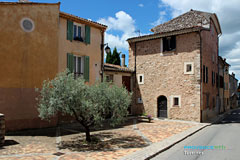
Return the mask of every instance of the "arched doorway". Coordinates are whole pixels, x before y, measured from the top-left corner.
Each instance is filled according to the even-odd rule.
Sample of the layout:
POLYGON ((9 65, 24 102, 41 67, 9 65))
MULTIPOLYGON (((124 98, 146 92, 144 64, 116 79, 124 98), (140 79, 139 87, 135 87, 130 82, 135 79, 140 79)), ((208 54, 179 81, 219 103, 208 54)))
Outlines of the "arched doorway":
POLYGON ((167 118, 167 98, 164 96, 159 96, 157 100, 158 110, 158 117, 167 118))

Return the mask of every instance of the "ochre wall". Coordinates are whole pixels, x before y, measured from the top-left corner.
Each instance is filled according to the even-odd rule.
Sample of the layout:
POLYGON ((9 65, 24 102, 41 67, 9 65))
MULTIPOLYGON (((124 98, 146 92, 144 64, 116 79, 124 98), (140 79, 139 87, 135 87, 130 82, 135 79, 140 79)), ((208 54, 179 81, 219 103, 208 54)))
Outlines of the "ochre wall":
MULTIPOLYGON (((176 51, 164 53, 161 53, 161 39, 149 40, 136 43, 137 62, 136 74, 144 74, 144 84, 142 85, 136 83, 135 90, 133 110, 132 111, 136 114, 140 114, 141 112, 145 112, 154 116, 157 117, 157 98, 162 95, 166 96, 167 100, 168 112, 168 118, 177 119, 196 121, 200 122, 200 45, 200 41, 199 34, 195 33, 189 33, 191 34, 178 35, 176 38, 176 51), (194 62, 194 74, 190 75, 184 74, 184 62, 194 62), (171 107, 171 96, 180 94, 181 98, 181 107, 171 107), (142 97, 143 104, 136 104, 138 97, 142 97)), ((134 53, 135 47, 134 43, 131 42, 129 52, 129 68, 134 70, 134 53)))
POLYGON ((90 82, 88 83, 92 84, 97 80, 101 80, 100 72, 101 68, 101 41, 102 39, 101 32, 98 28, 91 27, 91 40, 90 44, 87 44, 83 42, 73 40, 72 42, 68 40, 67 39, 67 19, 63 18, 60 18, 60 24, 59 45, 59 62, 58 69, 59 71, 63 71, 66 69, 67 65, 67 53, 73 53, 74 55, 83 56, 89 56, 90 58, 90 64, 89 66, 90 70, 90 75, 89 73, 90 82))
POLYGON ((0 32, 0 65, 1 63, 0 72, 0 112, 5 115, 6 123, 6 130, 12 130, 28 128, 34 128, 48 126, 48 122, 42 121, 38 118, 38 113, 36 107, 35 96, 37 95, 34 89, 36 87, 41 87, 43 80, 54 78, 58 70, 58 34, 59 12, 59 4, 39 4, 35 5, 26 3, 12 4, 4 4, 0 3, 0 15, 1 19, 0 32), (23 31, 20 25, 21 18, 29 18, 33 20, 35 24, 35 29, 30 33, 23 31))
POLYGON ((131 77, 131 73, 118 72, 108 71, 104 71, 104 76, 109 75, 113 75, 113 83, 118 86, 121 87, 123 86, 122 82, 122 78, 123 76, 127 76, 131 77))

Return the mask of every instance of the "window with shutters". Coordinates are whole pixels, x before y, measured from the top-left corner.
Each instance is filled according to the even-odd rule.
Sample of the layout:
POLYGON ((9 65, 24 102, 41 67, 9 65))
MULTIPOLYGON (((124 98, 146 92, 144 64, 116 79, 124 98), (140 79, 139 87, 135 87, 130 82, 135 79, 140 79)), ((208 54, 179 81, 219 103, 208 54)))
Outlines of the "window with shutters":
POLYGON ((84 42, 87 44, 90 44, 91 30, 90 26, 73 22, 69 20, 67 20, 67 40, 73 41, 72 40, 84 42))
POLYGON ((87 81, 89 81, 89 56, 80 56, 74 55, 70 53, 68 53, 67 56, 67 68, 68 68, 70 72, 74 73, 74 77, 76 78, 81 77, 85 79, 87 81))
POLYGON ((207 68, 204 64, 203 67, 203 81, 204 83, 208 83, 208 66, 207 68))
POLYGON ((215 72, 212 71, 212 84, 214 87, 215 83, 215 72))
POLYGON ((85 35, 84 37, 84 32, 85 34, 83 27, 84 29, 84 25, 82 25, 74 23, 74 24, 73 39, 79 41, 83 42, 85 35))

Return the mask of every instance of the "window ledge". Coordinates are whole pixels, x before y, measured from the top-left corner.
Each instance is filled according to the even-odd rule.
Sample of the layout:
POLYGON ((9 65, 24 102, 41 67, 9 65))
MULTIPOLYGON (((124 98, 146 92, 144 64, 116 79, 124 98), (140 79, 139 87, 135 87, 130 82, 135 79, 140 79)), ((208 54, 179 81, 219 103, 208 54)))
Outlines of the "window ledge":
POLYGON ((174 105, 171 107, 180 108, 180 106, 178 105, 174 105))

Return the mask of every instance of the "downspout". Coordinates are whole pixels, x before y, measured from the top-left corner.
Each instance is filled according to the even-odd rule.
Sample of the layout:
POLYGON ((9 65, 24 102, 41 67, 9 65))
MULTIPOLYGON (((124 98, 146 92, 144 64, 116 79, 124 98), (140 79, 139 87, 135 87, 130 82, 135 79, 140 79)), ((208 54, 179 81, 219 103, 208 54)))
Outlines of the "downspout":
POLYGON ((203 30, 199 30, 198 34, 199 32, 200 42, 200 69, 201 67, 200 72, 200 85, 201 83, 200 88, 200 122, 202 122, 202 118, 203 106, 203 86, 202 71, 203 73, 202 68, 203 70, 202 65, 202 42, 201 31, 203 30))
POLYGON ((134 54, 135 58, 134 71, 134 82, 135 80, 134 85, 134 98, 135 106, 137 106, 137 97, 136 96, 137 90, 136 86, 137 82, 136 67, 136 43, 138 42, 135 42, 134 45, 134 54))
POLYGON ((225 62, 223 58, 224 65, 223 63, 223 112, 225 112, 225 93, 224 95, 225 91, 225 81, 224 76, 225 78, 224 74, 225 76, 225 62))
POLYGON ((218 64, 217 62, 218 71, 218 75, 217 80, 218 78, 218 84, 217 82, 218 86, 217 85, 218 93, 218 101, 217 99, 218 103, 218 114, 220 114, 221 105, 219 104, 221 104, 220 93, 220 79, 219 72, 220 74, 219 69, 220 71, 219 64, 219 38, 218 36, 218 40, 217 55, 217 60, 218 64))
POLYGON ((102 36, 101 43, 101 47, 100 45, 101 49, 101 72, 100 70, 101 76, 101 82, 103 82, 104 72, 103 60, 104 54, 104 30, 101 30, 101 38, 102 36))

